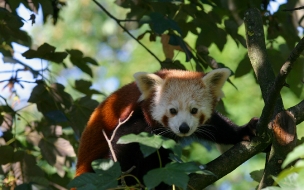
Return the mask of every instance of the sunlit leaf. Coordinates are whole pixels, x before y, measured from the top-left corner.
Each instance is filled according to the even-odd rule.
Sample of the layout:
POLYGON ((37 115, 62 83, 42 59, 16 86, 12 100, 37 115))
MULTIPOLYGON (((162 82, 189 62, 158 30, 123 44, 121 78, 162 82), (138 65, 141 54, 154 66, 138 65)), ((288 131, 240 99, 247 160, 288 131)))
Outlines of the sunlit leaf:
POLYGON ((92 167, 97 174, 109 176, 115 179, 119 177, 121 174, 121 168, 119 163, 114 161, 110 159, 100 159, 92 162, 92 167))
POLYGON ((130 134, 122 136, 118 141, 117 144, 126 144, 135 142, 139 143, 140 147, 140 149, 145 157, 148 156, 153 153, 158 149, 162 148, 173 150, 176 154, 180 155, 181 153, 181 147, 177 145, 175 141, 171 139, 168 139, 164 137, 159 135, 155 135, 144 132, 141 133, 137 135, 135 134, 130 134))
POLYGON ((304 144, 302 144, 298 146, 288 154, 282 165, 282 168, 286 167, 289 164, 297 159, 302 158, 304 158, 304 144))

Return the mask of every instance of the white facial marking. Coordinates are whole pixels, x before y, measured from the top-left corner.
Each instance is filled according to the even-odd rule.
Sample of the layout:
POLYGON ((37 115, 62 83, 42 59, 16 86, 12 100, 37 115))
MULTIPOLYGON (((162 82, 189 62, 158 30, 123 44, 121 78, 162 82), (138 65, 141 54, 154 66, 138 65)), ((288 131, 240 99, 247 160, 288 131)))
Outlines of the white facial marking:
POLYGON ((204 88, 202 81, 198 79, 186 80, 171 79, 168 81, 157 91, 153 101, 154 101, 154 105, 152 108, 152 115, 154 119, 158 121, 166 127, 169 127, 176 135, 181 136, 188 136, 194 133, 200 125, 204 124, 208 118, 210 118, 213 109, 212 105, 213 99, 212 94, 210 93, 208 88, 204 88), (184 123, 189 126, 189 131, 185 132, 181 132, 180 127, 184 123), (177 112, 176 114, 172 114, 169 110, 173 107, 177 112), (163 123, 163 118, 165 115, 168 119, 168 123, 163 123), (191 113, 192 108, 196 108, 197 110, 196 114, 191 113), (202 114, 204 119, 202 121, 202 114))

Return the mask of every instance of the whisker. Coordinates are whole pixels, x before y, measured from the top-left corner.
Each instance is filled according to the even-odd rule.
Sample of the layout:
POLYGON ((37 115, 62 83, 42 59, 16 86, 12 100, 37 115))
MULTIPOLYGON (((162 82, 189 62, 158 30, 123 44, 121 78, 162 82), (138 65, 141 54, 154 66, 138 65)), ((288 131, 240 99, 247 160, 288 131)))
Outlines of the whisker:
POLYGON ((216 142, 216 139, 214 135, 213 136, 213 131, 210 129, 202 127, 199 127, 195 133, 199 134, 206 135, 206 137, 210 138, 210 140, 216 142))

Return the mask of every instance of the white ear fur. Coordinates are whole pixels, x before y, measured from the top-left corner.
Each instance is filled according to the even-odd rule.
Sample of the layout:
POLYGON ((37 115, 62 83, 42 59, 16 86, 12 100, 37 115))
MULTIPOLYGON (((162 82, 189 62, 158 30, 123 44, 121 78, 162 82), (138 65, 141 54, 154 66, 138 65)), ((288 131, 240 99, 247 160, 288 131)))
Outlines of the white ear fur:
POLYGON ((224 84, 227 80, 231 74, 231 72, 229 69, 225 68, 219 68, 221 69, 216 69, 211 71, 205 76, 202 79, 205 85, 209 87, 209 88, 216 97, 218 100, 223 97, 224 97, 224 93, 222 92, 222 88, 224 84))
POLYGON ((139 101, 146 99, 150 94, 152 89, 156 87, 161 86, 163 82, 163 79, 158 76, 159 75, 153 74, 152 74, 144 72, 138 72, 133 75, 133 76, 135 79, 135 81, 139 89, 142 94, 140 98, 139 97, 139 101))

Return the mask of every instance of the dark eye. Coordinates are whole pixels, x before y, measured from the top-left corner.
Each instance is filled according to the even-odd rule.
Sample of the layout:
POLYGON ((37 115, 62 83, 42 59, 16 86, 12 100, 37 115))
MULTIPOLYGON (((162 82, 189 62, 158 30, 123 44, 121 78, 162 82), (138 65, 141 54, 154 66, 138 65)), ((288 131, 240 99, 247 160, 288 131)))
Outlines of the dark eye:
POLYGON ((190 114, 196 114, 198 110, 197 108, 192 108, 190 112, 192 113, 190 114))
POLYGON ((174 108, 170 108, 169 110, 171 114, 176 115, 177 114, 177 110, 174 108))

